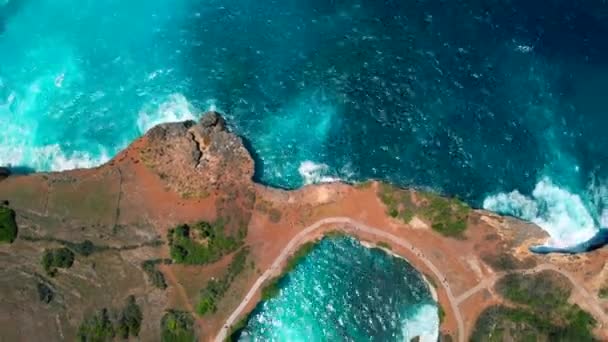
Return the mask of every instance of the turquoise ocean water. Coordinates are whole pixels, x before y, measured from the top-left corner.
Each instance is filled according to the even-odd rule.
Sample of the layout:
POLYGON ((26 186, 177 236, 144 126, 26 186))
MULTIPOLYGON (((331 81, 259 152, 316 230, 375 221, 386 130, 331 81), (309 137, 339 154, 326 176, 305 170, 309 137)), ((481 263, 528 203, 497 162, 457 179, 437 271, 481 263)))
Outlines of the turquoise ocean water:
POLYGON ((607 201, 608 151, 606 90, 608 86, 608 19, 608 4, 601 0, 532 2, 522 0, 428 1, 250 0, 132 0, 0 0, 0 162, 24 170, 58 170, 97 165, 108 159, 156 123, 196 118, 201 111, 215 108, 226 113, 233 130, 248 139, 258 158, 257 180, 276 186, 294 188, 310 182, 379 178, 402 185, 422 187, 463 198, 471 204, 534 221, 550 233, 554 246, 569 247, 588 240, 608 223, 607 201))
POLYGON ((246 326, 239 336, 240 341, 406 341, 418 336, 423 341, 437 341, 439 321, 437 307, 428 287, 417 271, 403 259, 393 257, 379 249, 368 249, 352 238, 324 238, 297 267, 280 281, 280 292, 278 296, 258 305, 250 317, 246 326))

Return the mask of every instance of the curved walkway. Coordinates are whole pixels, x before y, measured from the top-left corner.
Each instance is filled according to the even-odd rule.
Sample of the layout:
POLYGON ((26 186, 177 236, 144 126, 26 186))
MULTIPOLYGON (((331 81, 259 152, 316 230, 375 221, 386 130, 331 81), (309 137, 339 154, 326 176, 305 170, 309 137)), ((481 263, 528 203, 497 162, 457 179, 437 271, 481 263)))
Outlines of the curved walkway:
POLYGON ((215 342, 223 342, 227 336, 230 328, 242 314, 246 307, 263 284, 274 275, 280 274, 282 266, 291 255, 295 252, 296 248, 306 241, 310 234, 324 226, 332 224, 344 224, 350 226, 351 230, 367 233, 388 240, 394 244, 407 249, 411 252, 427 266, 439 280, 447 295, 450 305, 458 326, 458 342, 465 342, 465 335, 463 319, 458 308, 457 301, 446 282, 440 280, 447 279, 440 270, 415 247, 405 239, 401 238, 377 228, 371 227, 347 217, 332 217, 323 219, 307 227, 298 233, 286 246, 272 264, 256 281, 243 300, 230 316, 216 337, 215 342))
MULTIPOLYGON (((301 231, 290 241, 270 267, 258 278, 241 303, 229 317, 215 339, 216 342, 223 342, 227 336, 229 329, 242 314, 246 307, 265 281, 276 275, 281 273, 282 266, 295 251, 298 246, 310 239, 310 234, 326 225, 337 224, 343 224, 348 226, 349 230, 362 232, 386 239, 394 244, 407 249, 428 267, 439 280, 447 296, 458 327, 458 342, 465 342, 465 332, 464 323, 458 306, 467 299, 481 290, 493 287, 496 281, 506 274, 503 272, 499 272, 482 280, 479 284, 462 293, 456 298, 453 294, 447 282, 442 280, 447 279, 440 270, 415 247, 405 239, 394 235, 377 228, 371 227, 347 217, 332 217, 320 220, 301 231)), ((601 329, 608 327, 608 316, 597 302, 594 296, 578 283, 576 279, 569 273, 552 264, 544 263, 532 269, 523 271, 515 271, 514 273, 530 274, 547 270, 554 271, 564 276, 573 284, 573 288, 581 295, 581 299, 599 322, 601 329)))

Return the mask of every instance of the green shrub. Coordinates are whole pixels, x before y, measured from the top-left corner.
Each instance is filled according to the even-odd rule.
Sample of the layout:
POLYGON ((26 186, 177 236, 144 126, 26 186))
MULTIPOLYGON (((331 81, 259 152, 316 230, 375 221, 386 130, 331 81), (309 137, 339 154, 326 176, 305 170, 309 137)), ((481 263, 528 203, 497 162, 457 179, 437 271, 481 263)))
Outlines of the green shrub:
POLYGON ((11 243, 17 238, 18 228, 16 222, 14 210, 11 209, 0 203, 0 243, 11 243))
POLYGON ((112 323, 110 319, 108 310, 104 308, 94 315, 85 319, 81 324, 78 330, 77 337, 80 342, 98 342, 111 341, 115 336, 115 331, 112 323))
POLYGON ((123 339, 127 339, 130 337, 137 337, 140 331, 143 318, 142 312, 140 308, 137 304, 134 296, 128 296, 125 307, 118 313, 111 314, 107 308, 103 308, 93 315, 84 319, 78 330, 77 336, 79 341, 85 342, 95 342, 112 341, 117 336, 123 339))
POLYGON ((46 249, 43 255, 41 263, 46 273, 51 276, 55 276, 58 268, 69 268, 73 265, 74 259, 74 253, 70 250, 64 247, 60 248, 54 249, 46 249))
POLYGON ((266 301, 276 297, 279 295, 280 291, 279 283, 280 279, 278 277, 270 280, 267 285, 264 286, 261 291, 261 297, 262 301, 266 301))
POLYGON ((392 249, 391 245, 386 242, 382 241, 381 241, 377 243, 377 246, 384 249, 390 250, 392 249))
POLYGON ((122 311, 119 319, 117 332, 119 336, 125 339, 129 338, 129 336, 137 337, 139 334, 143 317, 142 312, 140 308, 136 303, 134 296, 129 296, 125 307, 122 311))
POLYGON ((204 264, 216 262, 223 256, 234 251, 242 246, 244 237, 247 233, 240 231, 237 237, 227 236, 224 233, 224 221, 219 219, 213 224, 206 222, 200 222, 192 226, 186 225, 181 225, 169 230, 168 237, 171 257, 176 263, 187 264, 204 264), (194 240, 194 234, 198 234, 200 238, 205 240, 203 244, 194 240))
POLYGON ((431 227, 442 235, 453 237, 461 237, 467 227, 467 221, 470 211, 470 207, 460 200, 453 198, 447 198, 426 192, 423 196, 425 201, 421 213, 422 217, 431 222, 431 227))
POLYGON ((216 303, 222 298, 229 288, 233 281, 245 268, 248 255, 249 252, 247 248, 243 248, 239 252, 235 254, 225 273, 218 279, 213 279, 208 282, 205 288, 201 290, 199 301, 197 305, 196 310, 199 315, 203 315, 215 312, 217 309, 216 303))
POLYGON ((163 317, 161 320, 161 342, 192 342, 196 340, 194 330, 194 321, 192 317, 188 312, 173 310, 169 310, 163 317))
POLYGON ((163 290, 167 288, 167 284, 163 273, 159 270, 156 266, 164 260, 158 259, 154 260, 147 260, 142 263, 142 268, 148 277, 151 283, 156 287, 163 290))

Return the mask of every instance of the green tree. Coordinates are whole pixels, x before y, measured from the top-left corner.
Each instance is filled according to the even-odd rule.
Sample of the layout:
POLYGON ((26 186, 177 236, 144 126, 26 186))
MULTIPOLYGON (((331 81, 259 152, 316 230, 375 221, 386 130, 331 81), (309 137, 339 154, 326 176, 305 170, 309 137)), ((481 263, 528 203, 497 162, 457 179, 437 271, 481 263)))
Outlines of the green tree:
POLYGON ((104 308, 94 315, 85 319, 79 328, 77 336, 79 342, 101 342, 110 341, 114 338, 115 334, 114 328, 110 319, 108 311, 104 308))
POLYGON ((194 321, 192 317, 189 313, 183 311, 169 310, 163 317, 161 320, 161 342, 192 342, 196 340, 194 330, 194 321))
POLYGON ((15 218, 15 212, 11 209, 1 204, 0 205, 0 243, 11 243, 17 238, 18 229, 15 218))
POLYGON ((142 311, 135 301, 135 297, 131 295, 127 298, 127 303, 120 316, 119 321, 118 328, 118 332, 121 337, 127 339, 130 335, 135 337, 139 335, 141 324, 143 317, 142 311))

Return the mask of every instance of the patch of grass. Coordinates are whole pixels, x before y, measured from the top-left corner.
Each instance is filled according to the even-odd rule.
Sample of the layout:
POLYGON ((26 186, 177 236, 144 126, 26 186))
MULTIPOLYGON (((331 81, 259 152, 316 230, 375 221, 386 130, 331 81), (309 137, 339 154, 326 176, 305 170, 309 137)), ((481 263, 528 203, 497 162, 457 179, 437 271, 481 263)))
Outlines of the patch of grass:
POLYGON ((155 287, 163 290, 167 288, 167 284, 163 273, 159 269, 158 271, 157 265, 164 262, 164 263, 171 262, 171 260, 155 259, 151 260, 147 260, 142 263, 142 268, 148 277, 150 281, 155 287))
POLYGON ((585 341, 593 341, 592 330, 596 323, 593 317, 575 305, 568 303, 571 287, 567 279, 551 270, 536 274, 530 275, 510 274, 501 279, 496 286, 497 290, 505 298, 516 304, 516 307, 496 306, 487 310, 481 315, 476 324, 473 340, 494 340, 501 336, 510 336, 514 340, 585 341))
POLYGON ((443 235, 451 237, 461 237, 467 227, 467 220, 471 209, 467 204, 455 198, 448 198, 426 192, 423 196, 424 203, 421 209, 421 216, 431 222, 431 227, 438 232, 443 235))
POLYGON ((591 330, 596 323, 590 315, 573 305, 571 310, 567 317, 563 317, 563 321, 553 321, 533 310, 522 308, 512 308, 504 306, 497 306, 486 309, 479 317, 472 335, 471 341, 503 341, 503 336, 510 336, 509 340, 518 341, 595 341, 591 330))
POLYGON ((410 222, 416 213, 431 223, 431 227, 442 235, 453 237, 461 237, 467 226, 467 221, 470 211, 470 207, 463 202, 457 199, 444 197, 430 193, 419 193, 422 203, 418 205, 414 204, 412 200, 412 192, 408 190, 398 188, 389 184, 381 183, 377 194, 380 199, 387 209, 386 214, 407 224, 410 222))
POLYGON ((46 249, 42 257, 41 263, 44 269, 47 274, 53 277, 57 274, 57 268, 63 268, 67 269, 72 266, 75 258, 74 254, 69 248, 61 247, 63 248, 51 249, 46 249))
POLYGON ((185 264, 204 264, 216 262, 223 256, 234 251, 242 246, 246 231, 243 232, 239 231, 238 237, 226 236, 224 232, 224 221, 220 218, 212 224, 203 221, 191 226, 184 224, 176 227, 169 230, 168 237, 171 257, 176 263, 185 264))
POLYGON ((192 342, 196 340, 194 329, 194 321, 192 317, 188 312, 174 310, 170 310, 161 318, 161 342, 192 342))
POLYGON ((410 191, 398 188, 386 183, 380 183, 378 192, 378 196, 382 202, 387 206, 387 214, 393 218, 401 220, 402 222, 406 224, 410 222, 414 215, 415 207, 411 200, 411 195, 410 191))
POLYGON ((276 223, 278 223, 281 219, 282 215, 281 211, 275 208, 269 209, 268 216, 271 222, 276 223))
POLYGON ((445 311, 442 306, 438 303, 437 302, 438 308, 438 315, 440 324, 442 324, 444 322, 446 314, 445 311))
POLYGON ((280 289, 279 285, 280 279, 279 277, 274 277, 276 278, 273 278, 262 288, 261 293, 261 299, 262 301, 266 301, 271 299, 277 297, 280 291, 280 289))
POLYGON ((0 243, 12 243, 16 239, 18 232, 18 227, 16 223, 16 216, 14 211, 3 204, 0 204, 0 243))
POLYGON ((281 220, 282 214, 280 210, 274 207, 273 206, 272 202, 271 202, 264 200, 260 200, 257 204, 255 209, 262 213, 266 214, 271 222, 276 223, 280 221, 281 220))
POLYGON ((234 280, 247 266, 247 259, 249 252, 246 247, 235 254, 224 275, 218 279, 213 279, 208 282, 206 286, 201 292, 198 304, 197 305, 196 310, 199 315, 204 315, 208 313, 214 313, 217 309, 217 302, 222 299, 225 294, 234 280))
POLYGON ((605 299, 608 298, 608 286, 601 287, 598 294, 599 298, 605 299))
POLYGON ((370 187, 373 183, 373 181, 371 180, 366 180, 368 181, 359 182, 354 184, 354 187, 357 189, 366 189, 370 187))
POLYGON ((340 238, 347 237, 348 235, 347 233, 341 230, 331 230, 324 234, 325 237, 330 238, 340 238))
POLYGON ((523 275, 518 273, 508 274, 498 281, 496 285, 497 290, 507 299, 515 303, 533 307, 535 311, 541 312, 546 315, 559 314, 558 311, 566 307, 570 306, 567 301, 571 291, 567 279, 562 279, 562 276, 552 271, 547 271, 531 275, 523 275))
POLYGON ((388 250, 392 250, 392 246, 386 242, 385 241, 381 241, 377 243, 377 246, 381 248, 387 249, 388 250))

